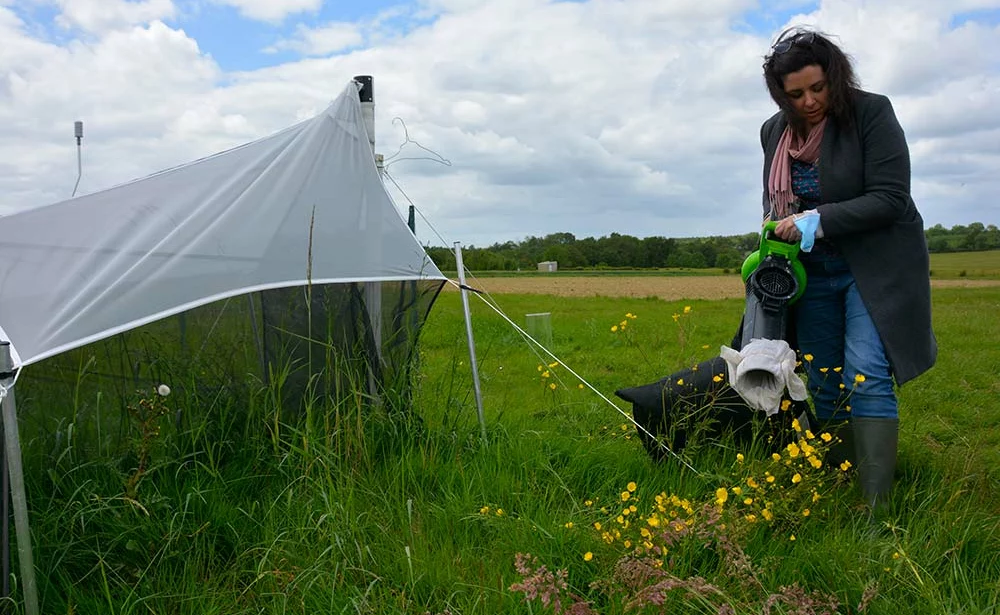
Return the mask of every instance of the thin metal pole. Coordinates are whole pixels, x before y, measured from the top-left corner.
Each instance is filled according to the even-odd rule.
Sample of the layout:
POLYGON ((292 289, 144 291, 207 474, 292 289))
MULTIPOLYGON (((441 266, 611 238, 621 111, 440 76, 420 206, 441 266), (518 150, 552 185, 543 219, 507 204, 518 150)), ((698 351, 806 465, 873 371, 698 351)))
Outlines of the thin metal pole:
POLYGON ((462 255, 462 250, 460 242, 455 242, 454 244, 461 296, 465 320, 470 359, 478 417, 481 429, 481 434, 484 444, 488 443, 480 383, 470 311, 462 255))
MULTIPOLYGON (((2 493, 0 497, 0 518, 3 522, 0 526, 0 572, 3 576, 2 581, 2 593, 0 597, 5 599, 10 597, 10 488, 6 450, 4 447, 0 461, 0 489, 2 493)), ((0 612, 8 612, 6 608, 0 606, 0 612)), ((0 434, 3 433, 1 421, 0 423, 0 434)))
POLYGON ((1 401, 5 450, 13 508, 18 552, 18 557, 21 574, 20 584, 23 590, 26 615, 35 615, 39 614, 36 580, 33 561, 31 540, 22 465, 13 382, 13 363, 8 342, 0 342, 0 380, 6 388, 6 394, 1 401))

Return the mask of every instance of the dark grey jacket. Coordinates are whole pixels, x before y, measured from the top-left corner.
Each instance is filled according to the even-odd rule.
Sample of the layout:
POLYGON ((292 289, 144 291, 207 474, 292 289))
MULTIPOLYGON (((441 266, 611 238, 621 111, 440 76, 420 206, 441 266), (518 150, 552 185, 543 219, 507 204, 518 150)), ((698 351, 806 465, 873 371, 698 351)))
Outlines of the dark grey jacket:
MULTIPOLYGON (((937 356, 937 343, 932 329, 928 255, 923 221, 910 195, 910 160, 905 136, 887 96, 858 91, 855 106, 854 126, 839 126, 833 117, 828 120, 822 141, 819 162, 821 204, 817 209, 825 236, 841 250, 853 274, 861 296, 883 341, 896 383, 901 385, 932 367, 937 356)), ((767 182, 773 156, 787 122, 780 111, 765 122, 760 132, 765 156, 763 174, 765 218, 770 211, 767 182)))

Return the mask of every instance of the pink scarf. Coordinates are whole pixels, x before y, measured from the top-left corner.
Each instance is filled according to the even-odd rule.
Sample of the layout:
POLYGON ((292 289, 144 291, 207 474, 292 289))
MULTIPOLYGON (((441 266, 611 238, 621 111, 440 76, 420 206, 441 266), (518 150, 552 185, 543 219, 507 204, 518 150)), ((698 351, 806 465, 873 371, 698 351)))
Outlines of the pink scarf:
POLYGON ((790 126, 786 127, 779 141, 773 158, 768 180, 768 190, 772 211, 772 219, 777 220, 784 218, 791 213, 789 206, 797 200, 792 191, 791 164, 791 158, 813 165, 819 158, 820 148, 826 122, 826 118, 812 128, 804 142, 801 138, 794 134, 790 126))

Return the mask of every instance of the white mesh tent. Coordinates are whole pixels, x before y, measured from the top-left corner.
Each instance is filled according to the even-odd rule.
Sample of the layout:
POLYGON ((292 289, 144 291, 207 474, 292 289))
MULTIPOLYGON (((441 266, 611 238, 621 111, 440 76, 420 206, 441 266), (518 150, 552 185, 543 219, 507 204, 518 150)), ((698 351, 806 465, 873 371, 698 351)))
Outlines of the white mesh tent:
MULTIPOLYGON (((145 327, 160 327, 158 340, 175 339, 189 359, 218 364, 240 352, 253 354, 262 377, 275 372, 278 362, 294 371, 325 355, 338 354, 337 365, 353 365, 369 387, 388 387, 398 373, 408 371, 419 326, 445 280, 404 222, 382 184, 367 133, 357 86, 353 80, 327 109, 315 117, 260 140, 108 190, 0 217, 0 341, 9 342, 14 367, 28 374, 80 348, 102 344, 104 354, 122 349, 121 369, 110 376, 157 382, 163 373, 143 368, 135 358, 137 343, 129 335, 145 327), (238 328, 219 324, 240 321, 238 328)), ((325 380, 335 386, 336 374, 325 380)))

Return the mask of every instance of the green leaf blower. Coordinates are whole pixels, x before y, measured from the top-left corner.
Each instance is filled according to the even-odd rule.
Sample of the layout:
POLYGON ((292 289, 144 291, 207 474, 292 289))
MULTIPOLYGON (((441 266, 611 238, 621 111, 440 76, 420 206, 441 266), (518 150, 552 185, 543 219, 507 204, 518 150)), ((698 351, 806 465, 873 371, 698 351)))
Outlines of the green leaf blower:
POLYGON ((778 223, 769 220, 762 229, 759 249, 746 258, 741 269, 741 276, 746 286, 746 300, 741 341, 741 347, 746 347, 752 339, 784 340, 786 336, 788 307, 800 298, 806 288, 806 276, 804 268, 798 257, 800 248, 798 243, 787 243, 772 235, 778 223))

